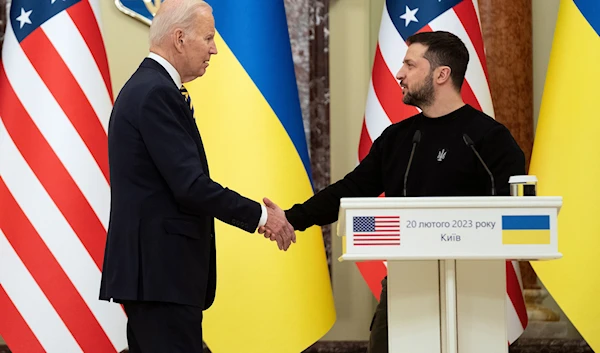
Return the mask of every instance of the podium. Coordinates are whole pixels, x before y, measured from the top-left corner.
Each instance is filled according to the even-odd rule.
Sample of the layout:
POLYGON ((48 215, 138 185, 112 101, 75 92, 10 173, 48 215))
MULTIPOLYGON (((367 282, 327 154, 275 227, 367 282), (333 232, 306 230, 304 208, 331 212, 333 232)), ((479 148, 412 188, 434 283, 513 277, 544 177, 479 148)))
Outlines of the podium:
POLYGON ((508 353, 507 322, 507 310, 512 310, 512 306, 507 306, 506 260, 549 260, 563 257, 558 251, 557 216, 562 204, 562 197, 528 197, 496 196, 484 197, 342 198, 340 206, 337 235, 344 237, 341 261, 361 261, 386 260, 388 271, 388 303, 389 353, 508 353))

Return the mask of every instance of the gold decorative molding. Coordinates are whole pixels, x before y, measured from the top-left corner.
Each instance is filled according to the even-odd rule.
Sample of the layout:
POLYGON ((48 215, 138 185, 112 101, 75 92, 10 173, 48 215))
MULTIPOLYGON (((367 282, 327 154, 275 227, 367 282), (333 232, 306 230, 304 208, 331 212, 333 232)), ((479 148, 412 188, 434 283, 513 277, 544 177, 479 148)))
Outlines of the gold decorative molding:
POLYGON ((153 16, 155 16, 161 5, 162 1, 163 0, 143 0, 145 5, 148 10, 152 15, 153 16))
MULTIPOLYGON (((115 4, 118 10, 129 16, 130 16, 148 25, 150 25, 152 21, 151 19, 132 10, 124 5, 121 0, 115 0, 115 4)), ((154 16, 160 8, 161 5, 164 0, 141 0, 150 14, 154 16)))

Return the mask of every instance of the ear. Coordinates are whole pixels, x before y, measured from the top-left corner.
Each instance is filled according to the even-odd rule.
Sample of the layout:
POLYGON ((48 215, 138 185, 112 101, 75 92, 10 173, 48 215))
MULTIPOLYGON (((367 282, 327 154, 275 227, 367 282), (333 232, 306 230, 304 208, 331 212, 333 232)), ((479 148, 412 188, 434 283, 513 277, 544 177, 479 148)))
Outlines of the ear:
POLYGON ((450 80, 451 69, 447 66, 441 66, 436 69, 437 72, 434 76, 437 84, 443 84, 450 80))
POLYGON ((173 32, 173 43, 175 47, 178 52, 182 52, 185 39, 184 33, 182 29, 178 28, 173 32))

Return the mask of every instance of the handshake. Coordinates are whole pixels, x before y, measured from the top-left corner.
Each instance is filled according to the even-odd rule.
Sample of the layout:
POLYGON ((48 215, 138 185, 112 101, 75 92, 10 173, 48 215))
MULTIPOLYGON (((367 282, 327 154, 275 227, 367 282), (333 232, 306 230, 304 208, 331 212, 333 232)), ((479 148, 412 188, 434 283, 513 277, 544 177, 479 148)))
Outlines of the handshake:
POLYGON ((284 212, 280 207, 267 198, 263 198, 263 202, 267 210, 267 223, 263 226, 259 227, 258 232, 272 241, 276 241, 279 248, 281 250, 287 251, 292 242, 296 243, 296 237, 293 226, 288 222, 284 212))

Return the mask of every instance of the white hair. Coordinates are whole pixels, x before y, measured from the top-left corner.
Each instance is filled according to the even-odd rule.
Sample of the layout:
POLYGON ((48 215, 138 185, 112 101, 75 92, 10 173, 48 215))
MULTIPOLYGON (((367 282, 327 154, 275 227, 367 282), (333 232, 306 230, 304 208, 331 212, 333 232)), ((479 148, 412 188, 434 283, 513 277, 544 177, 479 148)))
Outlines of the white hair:
POLYGON ((200 0, 166 0, 161 6, 151 23, 149 34, 150 46, 159 46, 166 37, 176 28, 180 28, 186 32, 189 33, 193 26, 198 10, 204 11, 212 13, 212 7, 204 1, 200 0))

